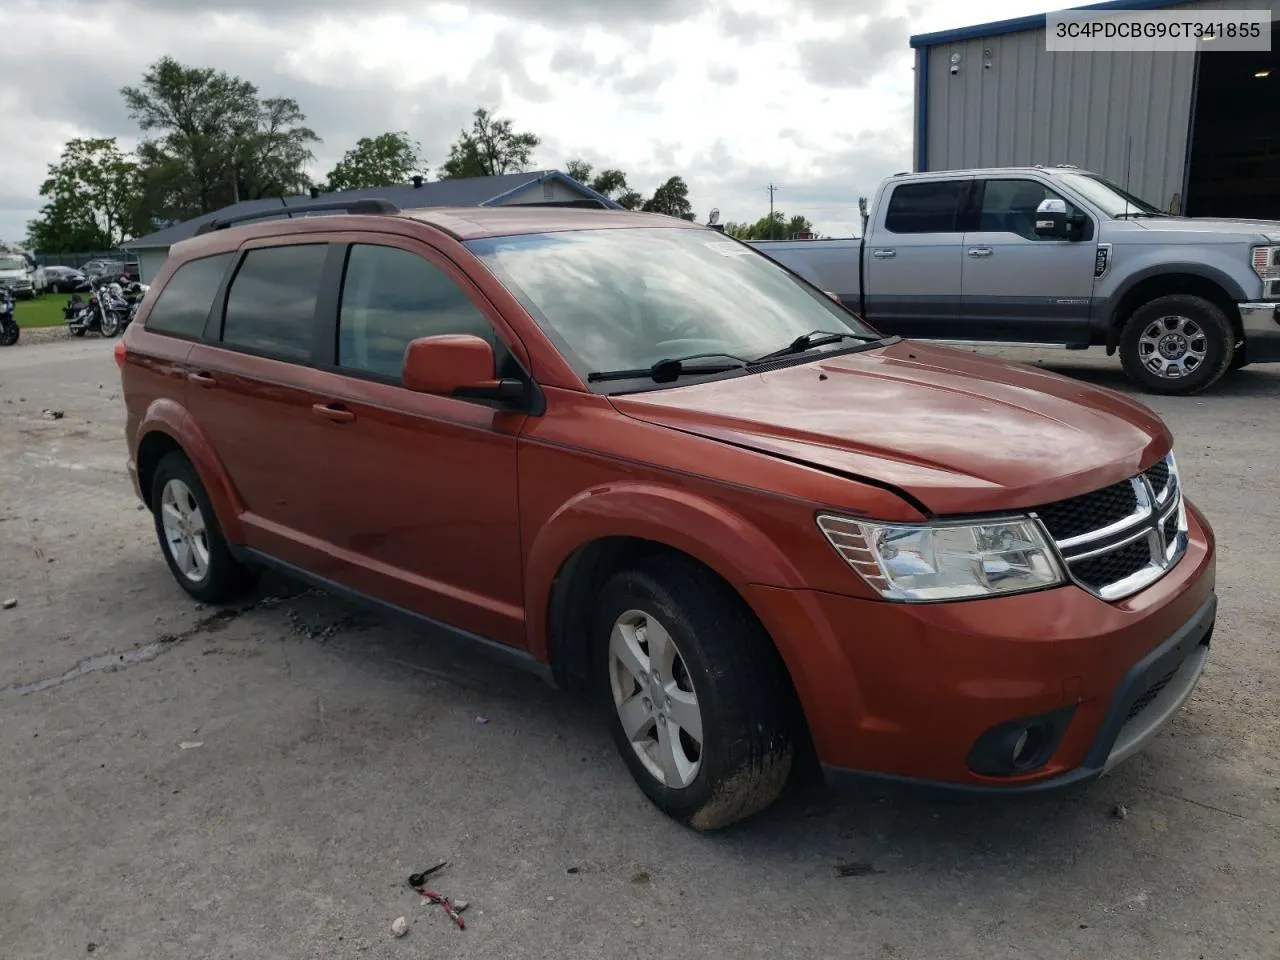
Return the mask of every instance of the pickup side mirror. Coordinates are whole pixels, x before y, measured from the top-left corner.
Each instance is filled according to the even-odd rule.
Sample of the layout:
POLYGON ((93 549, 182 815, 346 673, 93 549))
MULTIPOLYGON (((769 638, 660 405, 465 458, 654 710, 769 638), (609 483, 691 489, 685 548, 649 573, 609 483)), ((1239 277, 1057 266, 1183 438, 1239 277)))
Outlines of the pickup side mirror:
POLYGON ((418 392, 463 398, 498 401, 507 404, 516 404, 526 398, 526 385, 518 379, 500 379, 495 377, 496 360, 493 348, 487 341, 473 335, 449 334, 414 339, 406 347, 401 378, 405 387, 418 392))
POLYGON ((1046 239, 1068 239, 1070 230, 1067 217, 1067 208, 1064 200, 1057 198, 1047 198, 1041 202, 1037 208, 1035 220, 1035 232, 1037 236, 1046 239))

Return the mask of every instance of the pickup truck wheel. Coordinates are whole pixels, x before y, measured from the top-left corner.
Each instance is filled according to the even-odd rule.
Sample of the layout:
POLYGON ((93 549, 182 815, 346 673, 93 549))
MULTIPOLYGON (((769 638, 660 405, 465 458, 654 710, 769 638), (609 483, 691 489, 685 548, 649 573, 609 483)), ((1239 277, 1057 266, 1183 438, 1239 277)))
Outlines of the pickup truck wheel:
POLYGON ((233 600, 247 592, 255 582, 254 572, 237 561, 231 553, 206 492, 194 468, 184 454, 175 451, 166 455, 157 466, 152 482, 151 497, 156 532, 166 561, 174 577, 186 592, 201 602, 215 604, 233 600))
POLYGON ((1187 395, 1201 391, 1215 382, 1228 370, 1234 355, 1234 335, 1227 317, 1216 305, 1202 297, 1178 294, 1160 297, 1139 307, 1125 323, 1120 340, 1120 353, 1123 368, 1129 377, 1149 392, 1167 395, 1187 395))
POLYGON ((790 734, 788 704, 792 693, 784 667, 769 637, 739 597, 705 569, 680 557, 660 556, 614 576, 599 593, 594 619, 595 659, 600 676, 595 686, 605 703, 616 744, 634 779, 653 803, 670 816, 698 830, 716 830, 764 809, 782 792, 790 772, 795 748, 790 734))

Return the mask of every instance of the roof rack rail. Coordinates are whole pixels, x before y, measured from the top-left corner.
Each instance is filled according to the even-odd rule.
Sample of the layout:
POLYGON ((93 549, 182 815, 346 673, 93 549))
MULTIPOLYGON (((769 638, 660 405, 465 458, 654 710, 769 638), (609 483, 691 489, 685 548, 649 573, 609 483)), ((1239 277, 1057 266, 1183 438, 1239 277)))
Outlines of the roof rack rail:
POLYGON ((296 206, 271 207, 262 210, 209 220, 199 226, 193 235, 198 236, 211 232, 224 229, 236 224, 257 220, 276 218, 286 214, 291 220, 295 214, 309 214, 315 212, 341 212, 351 214, 395 214, 401 212, 399 207, 384 199, 362 199, 353 201, 327 201, 296 206))

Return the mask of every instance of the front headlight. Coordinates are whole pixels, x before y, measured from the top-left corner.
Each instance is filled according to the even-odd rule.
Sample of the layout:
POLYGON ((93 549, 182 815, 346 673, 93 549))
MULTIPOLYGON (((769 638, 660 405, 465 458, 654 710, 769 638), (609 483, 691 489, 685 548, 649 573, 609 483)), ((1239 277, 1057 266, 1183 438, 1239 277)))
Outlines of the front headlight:
POLYGON ((1263 282, 1263 298, 1268 299, 1280 299, 1280 245, 1253 246, 1251 253, 1251 257, 1253 268, 1263 282))
POLYGON ((927 525, 883 525, 827 514, 818 515, 817 524, 829 542, 852 568, 886 599, 909 602, 931 602, 1013 594, 1060 585, 1066 581, 1060 565, 1037 522, 1028 518, 1001 519, 982 523, 939 523, 927 525))

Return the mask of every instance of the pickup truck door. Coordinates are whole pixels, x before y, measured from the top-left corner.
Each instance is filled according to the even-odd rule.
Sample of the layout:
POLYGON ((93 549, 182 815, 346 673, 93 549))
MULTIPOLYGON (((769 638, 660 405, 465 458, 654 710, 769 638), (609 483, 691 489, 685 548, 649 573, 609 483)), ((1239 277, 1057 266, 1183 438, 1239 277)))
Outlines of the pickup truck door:
POLYGON ((1083 214, 1086 220, 1073 240, 1039 239, 1034 230, 1036 208, 1046 198, 1066 199, 1037 179, 1009 177, 977 179, 971 201, 968 227, 963 239, 963 339, 1077 345, 1088 345, 1097 247, 1096 226, 1089 215, 1067 200, 1068 215, 1083 214))
POLYGON ((960 216, 973 177, 910 181, 888 186, 865 249, 865 274, 864 297, 867 320, 881 332, 909 337, 932 338, 958 337, 961 309, 964 236, 960 216))

